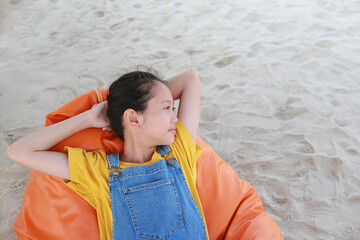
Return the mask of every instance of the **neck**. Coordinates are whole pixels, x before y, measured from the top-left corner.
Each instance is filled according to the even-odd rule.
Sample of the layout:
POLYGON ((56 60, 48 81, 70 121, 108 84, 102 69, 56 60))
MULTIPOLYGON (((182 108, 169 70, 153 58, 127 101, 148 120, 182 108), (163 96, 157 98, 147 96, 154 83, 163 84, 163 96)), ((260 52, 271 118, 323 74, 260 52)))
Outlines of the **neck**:
POLYGON ((150 161, 156 148, 154 145, 154 147, 144 146, 138 138, 137 137, 136 142, 134 138, 127 138, 124 142, 124 148, 122 153, 120 156, 121 161, 135 163, 144 163, 150 161))

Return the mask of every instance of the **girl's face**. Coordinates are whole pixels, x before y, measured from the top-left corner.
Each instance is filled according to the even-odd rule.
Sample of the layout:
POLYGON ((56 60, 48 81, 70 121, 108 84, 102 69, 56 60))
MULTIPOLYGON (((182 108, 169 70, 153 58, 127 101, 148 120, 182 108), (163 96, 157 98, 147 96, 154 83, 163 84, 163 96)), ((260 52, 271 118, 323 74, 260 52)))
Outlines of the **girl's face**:
POLYGON ((141 127, 144 135, 148 137, 150 141, 156 145, 171 145, 174 141, 174 136, 176 131, 176 127, 177 117, 174 111, 174 103, 172 95, 168 87, 160 82, 153 87, 154 94, 154 98, 150 99, 147 105, 147 108, 142 115, 143 123, 141 127))

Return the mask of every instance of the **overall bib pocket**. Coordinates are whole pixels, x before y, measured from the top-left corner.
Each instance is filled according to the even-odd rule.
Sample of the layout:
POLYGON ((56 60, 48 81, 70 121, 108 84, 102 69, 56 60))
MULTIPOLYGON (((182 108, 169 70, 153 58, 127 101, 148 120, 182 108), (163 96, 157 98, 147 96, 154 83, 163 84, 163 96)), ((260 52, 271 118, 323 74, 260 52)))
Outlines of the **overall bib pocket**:
POLYGON ((169 179, 164 179, 152 182, 125 188, 122 191, 125 197, 126 202, 131 218, 133 226, 137 236, 152 239, 167 239, 184 225, 183 218, 178 193, 173 178, 169 179))

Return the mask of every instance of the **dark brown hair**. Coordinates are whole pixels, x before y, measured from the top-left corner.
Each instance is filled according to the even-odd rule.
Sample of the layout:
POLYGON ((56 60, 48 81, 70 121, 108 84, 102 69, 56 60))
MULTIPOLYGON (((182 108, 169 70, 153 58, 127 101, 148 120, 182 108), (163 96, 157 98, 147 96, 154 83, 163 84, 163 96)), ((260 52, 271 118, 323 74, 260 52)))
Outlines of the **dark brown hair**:
POLYGON ((154 70, 154 69, 142 66, 138 66, 135 71, 132 71, 123 75, 111 84, 107 98, 108 106, 106 114, 110 122, 111 128, 116 132, 120 139, 124 141, 124 136, 123 115, 126 110, 130 108, 137 112, 143 112, 146 110, 148 101, 153 97, 153 86, 159 81, 167 86, 167 82, 163 80, 158 71, 154 70))

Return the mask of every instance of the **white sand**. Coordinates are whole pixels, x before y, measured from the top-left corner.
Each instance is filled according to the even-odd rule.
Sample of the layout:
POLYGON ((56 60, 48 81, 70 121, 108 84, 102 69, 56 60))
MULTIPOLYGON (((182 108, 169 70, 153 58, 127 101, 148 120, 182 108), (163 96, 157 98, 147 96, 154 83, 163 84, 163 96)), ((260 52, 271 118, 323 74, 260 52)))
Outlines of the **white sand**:
POLYGON ((360 233, 360 53, 360 1, 319 0, 285 1, 278 0, 208 1, 102 1, 68 0, 62 1, 6 0, 0 2, 0 150, 1 157, 0 176, 0 239, 17 239, 11 227, 20 209, 29 171, 11 162, 4 151, 8 144, 43 125, 45 115, 73 98, 95 87, 105 87, 129 67, 139 64, 154 64, 169 77, 188 68, 195 68, 201 77, 203 94, 200 129, 199 135, 212 146, 216 152, 232 165, 240 177, 246 180, 256 188, 263 201, 266 210, 280 226, 286 239, 359 239, 360 233))

